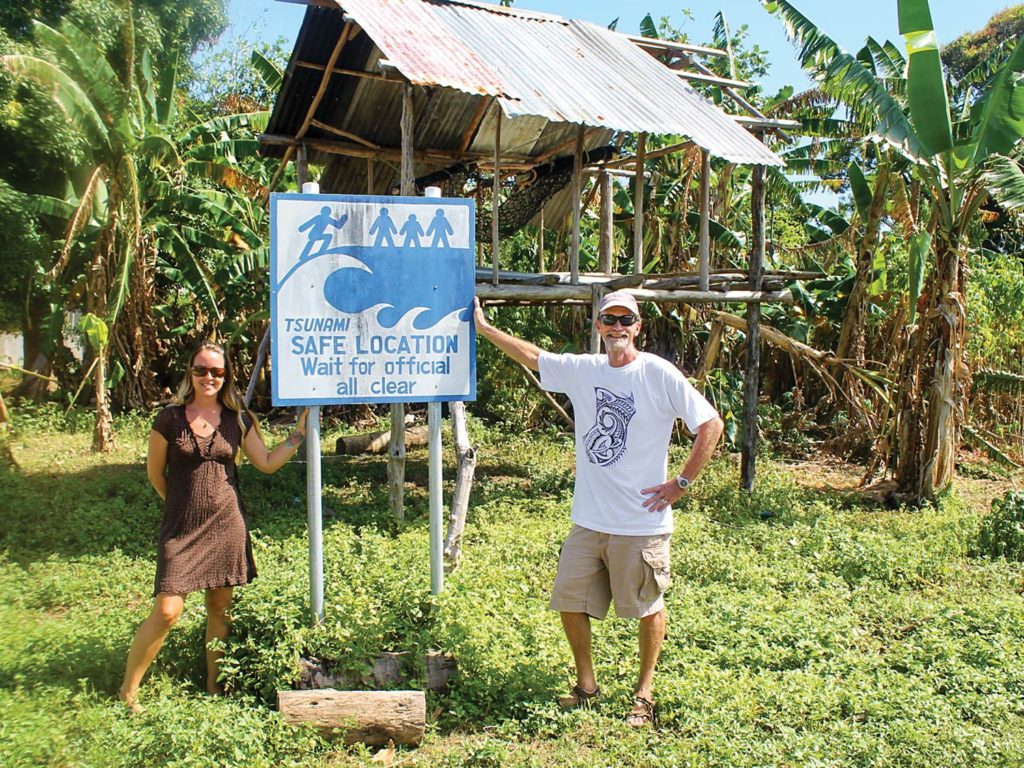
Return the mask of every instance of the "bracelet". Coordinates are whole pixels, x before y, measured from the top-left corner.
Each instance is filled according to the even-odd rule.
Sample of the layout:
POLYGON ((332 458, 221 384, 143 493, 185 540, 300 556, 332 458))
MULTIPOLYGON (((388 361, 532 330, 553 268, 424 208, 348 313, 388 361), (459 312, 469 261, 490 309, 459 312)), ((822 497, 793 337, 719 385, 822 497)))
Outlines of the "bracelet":
POLYGON ((299 446, 302 442, 305 436, 300 432, 296 430, 291 433, 286 440, 286 441, 290 446, 295 447, 299 446))

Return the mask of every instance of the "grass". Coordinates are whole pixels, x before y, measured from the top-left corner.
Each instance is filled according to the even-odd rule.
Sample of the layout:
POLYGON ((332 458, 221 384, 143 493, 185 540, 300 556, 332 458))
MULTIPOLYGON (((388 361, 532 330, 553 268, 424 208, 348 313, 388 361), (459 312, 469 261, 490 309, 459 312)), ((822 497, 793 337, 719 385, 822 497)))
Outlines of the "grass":
POLYGON ((429 731, 422 747, 398 750, 394 764, 417 766, 1016 766, 1024 764, 1024 571, 1020 563, 972 557, 984 512, 952 496, 924 510, 879 511, 848 492, 832 493, 799 485, 800 467, 761 462, 756 494, 740 494, 735 463, 724 457, 710 467, 678 514, 673 546, 674 584, 668 595, 669 632, 655 684, 661 723, 657 732, 628 733, 621 722, 635 673, 635 622, 611 619, 595 625, 595 656, 605 700, 595 710, 561 714, 552 701, 571 681, 571 662, 556 615, 544 610, 572 495, 572 445, 560 434, 502 432, 471 422, 480 455, 462 563, 437 599, 429 596, 426 453, 412 452, 407 470, 407 523, 399 529, 389 518, 384 458, 324 456, 326 625, 309 627, 303 475, 293 466, 267 478, 244 465, 241 480, 252 523, 260 577, 238 594, 225 666, 230 695, 219 700, 202 694, 202 599, 194 594, 142 690, 143 715, 131 716, 113 701, 132 631, 149 609, 159 508, 143 467, 148 416, 119 420, 119 448, 107 457, 91 455, 88 416, 18 408, 12 443, 23 469, 0 479, 0 766, 351 766, 369 764, 373 753, 364 747, 346 748, 284 723, 272 708, 274 690, 296 683, 298 655, 328 660, 336 672, 358 679, 383 651, 403 652, 410 687, 424 686, 423 652, 431 648, 454 652, 460 667, 447 692, 428 695, 429 731))

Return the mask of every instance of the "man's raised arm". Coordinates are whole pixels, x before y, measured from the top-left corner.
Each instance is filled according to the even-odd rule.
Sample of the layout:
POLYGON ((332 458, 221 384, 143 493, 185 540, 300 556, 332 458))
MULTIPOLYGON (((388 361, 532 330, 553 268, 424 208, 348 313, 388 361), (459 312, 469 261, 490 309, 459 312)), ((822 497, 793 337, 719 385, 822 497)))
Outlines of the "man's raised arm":
POLYGON ((538 359, 542 350, 533 343, 520 339, 496 328, 488 322, 483 313, 479 300, 474 297, 474 317, 477 334, 487 339, 494 344, 512 359, 534 371, 539 371, 538 359))

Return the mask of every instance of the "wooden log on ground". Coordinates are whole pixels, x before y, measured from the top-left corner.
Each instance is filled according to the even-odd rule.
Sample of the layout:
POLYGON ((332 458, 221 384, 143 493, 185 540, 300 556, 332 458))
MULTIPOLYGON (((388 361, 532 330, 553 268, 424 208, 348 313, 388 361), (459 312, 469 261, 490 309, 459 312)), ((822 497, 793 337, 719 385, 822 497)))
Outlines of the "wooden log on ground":
MULTIPOLYGON (((344 436, 337 439, 335 453, 341 455, 353 455, 365 453, 381 454, 389 450, 391 435, 391 430, 386 430, 356 435, 344 436)), ((417 426, 405 430, 405 448, 424 446, 428 444, 428 428, 424 426, 417 426)))
POLYGON ((425 694, 421 691, 358 691, 311 690, 307 691, 278 691, 277 707, 288 723, 313 725, 325 736, 342 736, 346 745, 359 742, 374 746, 384 745, 391 739, 397 744, 418 745, 422 740, 425 729, 426 709, 425 694))

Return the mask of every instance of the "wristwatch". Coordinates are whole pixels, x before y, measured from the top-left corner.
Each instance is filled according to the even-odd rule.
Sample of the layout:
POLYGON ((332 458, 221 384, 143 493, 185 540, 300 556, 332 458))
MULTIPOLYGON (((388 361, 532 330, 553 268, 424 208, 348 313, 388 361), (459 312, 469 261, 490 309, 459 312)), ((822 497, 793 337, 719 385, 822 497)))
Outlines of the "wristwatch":
POLYGON ((678 486, 681 490, 687 490, 691 483, 689 479, 684 476, 685 475, 679 474, 675 479, 678 486))

